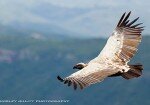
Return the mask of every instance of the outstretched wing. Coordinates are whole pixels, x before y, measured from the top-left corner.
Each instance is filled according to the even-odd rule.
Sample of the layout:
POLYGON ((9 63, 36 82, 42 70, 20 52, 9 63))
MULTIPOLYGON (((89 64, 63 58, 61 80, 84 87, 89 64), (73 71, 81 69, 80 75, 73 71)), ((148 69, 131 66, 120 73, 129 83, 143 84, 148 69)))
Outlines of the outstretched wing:
POLYGON ((82 75, 71 76, 67 77, 64 79, 63 79, 59 76, 57 77, 59 81, 60 80, 62 82, 64 82, 64 84, 68 84, 68 86, 74 85, 73 86, 76 91, 78 85, 80 88, 81 89, 82 89, 92 84, 102 81, 104 79, 100 80, 101 76, 100 74, 99 76, 99 73, 94 72, 96 73, 91 73, 91 74, 84 76, 86 75, 80 76, 82 75))
POLYGON ((137 48, 139 44, 141 41, 141 32, 144 30, 143 27, 139 27, 142 23, 137 24, 133 24, 139 19, 139 17, 131 21, 128 19, 131 13, 130 11, 126 16, 126 13, 123 14, 116 28, 108 40, 107 43, 98 57, 98 59, 103 60, 110 60, 112 61, 126 63, 130 61, 130 60, 134 55, 137 51, 137 48))
POLYGON ((82 89, 92 84, 94 84, 98 82, 100 82, 110 74, 111 74, 112 70, 112 68, 109 69, 108 67, 107 70, 101 70, 97 69, 97 66, 91 65, 93 66, 89 67, 88 66, 84 68, 83 69, 76 72, 72 74, 64 79, 63 79, 59 76, 57 77, 58 79, 59 80, 65 84, 68 84, 68 86, 74 85, 73 86, 76 91, 78 85, 80 88, 81 89, 82 89))

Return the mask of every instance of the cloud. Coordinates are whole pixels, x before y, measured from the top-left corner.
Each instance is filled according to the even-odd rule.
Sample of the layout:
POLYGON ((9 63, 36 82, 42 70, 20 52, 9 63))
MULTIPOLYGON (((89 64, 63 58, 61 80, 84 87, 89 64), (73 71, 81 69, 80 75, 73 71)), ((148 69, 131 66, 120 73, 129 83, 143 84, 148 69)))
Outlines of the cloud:
MULTIPOLYGON (((108 0, 110 1, 104 0, 42 0, 43 1, 41 2, 45 2, 55 5, 68 8, 88 8, 101 7, 105 6, 106 7, 114 7, 127 6, 131 6, 129 7, 134 6, 141 5, 143 6, 148 4, 146 3, 150 1, 148 0, 141 0, 143 1, 139 0, 108 0)), ((42 1, 40 0, 38 0, 38 1, 42 1)))

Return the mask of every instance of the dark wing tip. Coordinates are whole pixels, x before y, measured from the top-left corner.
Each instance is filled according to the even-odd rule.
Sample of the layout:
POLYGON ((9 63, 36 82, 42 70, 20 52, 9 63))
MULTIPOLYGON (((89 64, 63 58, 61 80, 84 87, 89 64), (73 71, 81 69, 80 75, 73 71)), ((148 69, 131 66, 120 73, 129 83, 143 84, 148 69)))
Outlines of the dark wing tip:
POLYGON ((122 15, 117 25, 117 27, 124 27, 138 29, 142 29, 139 31, 143 31, 144 30, 143 27, 144 29, 143 25, 141 28, 140 25, 144 23, 133 24, 140 18, 138 17, 133 20, 132 21, 128 20, 130 16, 131 12, 130 10, 129 14, 128 12, 126 16, 126 12, 122 15))
POLYGON ((79 82, 81 81, 78 81, 73 78, 67 78, 63 79, 59 76, 57 76, 57 79, 65 84, 67 84, 69 86, 73 85, 74 90, 77 90, 78 85, 79 85, 81 90, 85 87, 82 85, 85 85, 79 82))
POLYGON ((124 26, 128 23, 127 22, 129 17, 131 13, 131 10, 126 16, 126 12, 123 14, 119 21, 118 25, 116 26, 121 26, 119 27, 124 26))
POLYGON ((60 82, 64 82, 64 80, 59 76, 57 76, 57 78, 60 82))
POLYGON ((123 14, 120 19, 117 25, 117 27, 121 25, 123 19, 124 19, 126 12, 124 13, 123 14))
POLYGON ((129 27, 136 22, 139 18, 138 16, 137 18, 132 21, 128 24, 127 23, 127 27, 129 27))
POLYGON ((68 82, 68 86, 71 86, 72 83, 70 79, 68 82))
POLYGON ((70 81, 66 80, 65 79, 64 84, 66 84, 70 81))
POLYGON ((74 88, 75 91, 77 88, 77 83, 73 82, 74 88))
POLYGON ((131 14, 131 11, 129 11, 129 14, 131 14))

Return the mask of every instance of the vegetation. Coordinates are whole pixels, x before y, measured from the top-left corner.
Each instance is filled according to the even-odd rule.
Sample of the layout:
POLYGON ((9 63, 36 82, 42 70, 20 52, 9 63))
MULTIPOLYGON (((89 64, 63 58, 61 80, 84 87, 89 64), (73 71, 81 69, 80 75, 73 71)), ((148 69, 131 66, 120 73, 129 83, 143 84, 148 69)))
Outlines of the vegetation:
MULTIPOLYGON (((87 62, 91 59, 97 56, 105 44, 106 40, 104 39, 78 39, 68 38, 60 40, 47 38, 43 39, 38 39, 28 36, 6 35, 1 35, 0 38, 0 99, 41 99, 39 100, 46 99, 46 100, 53 99, 65 99, 70 100, 68 104, 75 105, 108 105, 149 105, 150 103, 149 96, 150 98, 149 92, 150 94, 149 83, 150 79, 149 62, 150 55, 149 54, 150 50, 148 45, 150 45, 150 37, 146 36, 143 38, 142 45, 141 43, 138 52, 132 61, 132 63, 142 63, 144 66, 144 72, 142 77, 128 81, 120 77, 114 78, 108 78, 103 82, 89 87, 84 90, 80 90, 74 91, 73 88, 68 87, 62 84, 56 79, 57 75, 60 75, 64 77, 76 71, 72 69, 73 65, 79 62, 87 62)), ((65 102, 60 104, 66 104, 65 102)))

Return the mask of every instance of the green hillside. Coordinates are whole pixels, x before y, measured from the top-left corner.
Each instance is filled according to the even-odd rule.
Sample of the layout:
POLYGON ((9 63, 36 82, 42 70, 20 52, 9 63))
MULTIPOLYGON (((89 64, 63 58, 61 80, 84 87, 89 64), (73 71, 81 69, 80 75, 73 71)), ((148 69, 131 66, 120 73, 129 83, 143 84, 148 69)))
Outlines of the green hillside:
MULTIPOLYGON (((114 78, 109 78, 105 79, 102 83, 96 84, 89 87, 84 90, 80 90, 74 91, 72 87, 68 87, 61 83, 56 79, 57 75, 61 75, 63 77, 67 76, 72 73, 76 71, 72 69, 73 65, 79 62, 87 62, 91 59, 97 56, 105 44, 106 40, 104 39, 74 39, 68 38, 60 40, 47 38, 37 38, 28 36, 2 35, 0 37, 0 100, 7 99, 34 99, 46 100, 55 99, 65 99, 70 100, 69 103, 56 103, 54 104, 87 105, 150 105, 150 94, 149 96, 150 91, 149 86, 150 88, 150 76, 149 65, 150 51, 149 47, 150 43, 150 37, 146 36, 143 39, 138 52, 132 61, 132 64, 141 62, 144 66, 143 75, 139 78, 128 81, 120 77, 114 78)), ((37 104, 36 102, 32 104, 37 104)))

